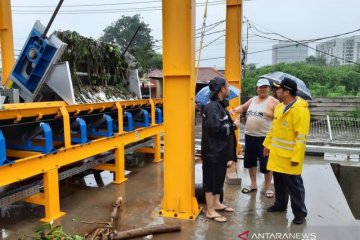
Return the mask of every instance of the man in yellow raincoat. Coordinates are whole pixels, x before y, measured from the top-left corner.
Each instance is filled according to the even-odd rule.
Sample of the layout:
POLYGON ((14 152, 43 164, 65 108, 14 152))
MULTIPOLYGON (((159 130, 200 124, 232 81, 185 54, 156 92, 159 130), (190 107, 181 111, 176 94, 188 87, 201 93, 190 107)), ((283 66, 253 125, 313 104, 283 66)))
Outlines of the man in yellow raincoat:
POLYGON ((290 196, 292 210, 295 217, 292 223, 301 224, 304 222, 307 215, 307 210, 305 204, 305 191, 301 175, 304 161, 306 145, 306 137, 309 133, 310 119, 310 113, 308 107, 308 103, 300 97, 296 97, 297 85, 293 80, 286 78, 279 84, 273 84, 276 88, 276 94, 281 103, 276 106, 274 113, 274 118, 270 132, 267 135, 263 143, 264 149, 264 155, 269 157, 267 165, 267 170, 273 171, 274 184, 275 190, 275 204, 266 210, 269 212, 275 212, 286 211, 288 202, 290 196))

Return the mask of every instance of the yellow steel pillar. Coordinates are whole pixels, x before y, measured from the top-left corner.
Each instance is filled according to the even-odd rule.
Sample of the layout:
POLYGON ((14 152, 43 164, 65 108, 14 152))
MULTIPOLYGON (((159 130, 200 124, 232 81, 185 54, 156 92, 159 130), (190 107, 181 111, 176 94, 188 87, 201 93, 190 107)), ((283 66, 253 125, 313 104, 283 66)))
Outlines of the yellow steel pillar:
MULTIPOLYGON (((230 84, 240 89, 241 89, 241 48, 242 20, 242 4, 243 0, 227 0, 226 3, 227 4, 226 11, 226 43, 225 66, 225 75, 230 84)), ((240 104, 241 100, 241 93, 238 98, 232 99, 230 102, 230 108, 236 107, 240 104)), ((237 141, 241 132, 238 129, 236 133, 237 141)), ((238 145, 238 151, 241 151, 241 147, 242 146, 238 145)))
POLYGON ((195 91, 194 85, 195 69, 195 23, 195 0, 162 0, 163 32, 163 59, 164 93, 164 134, 165 143, 164 164, 164 193, 162 207, 160 214, 166 217, 175 217, 185 219, 195 219, 199 213, 199 207, 195 197, 194 180, 194 133, 195 105, 194 101, 195 91))
MULTIPOLYGON (((154 155, 154 159, 153 161, 154 163, 158 163, 162 161, 161 156, 161 138, 160 133, 157 133, 154 137, 154 147, 153 151, 154 155)), ((156 112, 154 100, 150 99, 151 109, 151 124, 152 126, 156 125, 155 116, 156 116, 155 112, 156 112)))
POLYGON ((45 218, 42 218, 41 221, 46 222, 50 222, 63 216, 65 213, 60 211, 59 187, 58 169, 52 169, 46 172, 45 172, 43 177, 44 183, 44 193, 39 193, 29 197, 25 198, 23 201, 35 204, 43 205, 45 208, 45 218))
POLYGON ((8 85, 9 87, 8 79, 14 64, 14 50, 13 37, 12 26, 11 9, 11 5, 10 0, 0 0, 0 38, 2 58, 2 80, 1 82, 3 86, 8 85))
POLYGON ((118 133, 121 134, 124 132, 123 129, 123 109, 120 103, 118 102, 116 102, 115 105, 117 109, 118 113, 118 133))
POLYGON ((120 146, 117 146, 114 150, 114 157, 115 163, 113 164, 106 163, 97 165, 97 166, 92 169, 99 170, 104 171, 104 170, 113 172, 114 174, 114 179, 113 183, 116 184, 120 184, 126 181, 128 179, 126 178, 125 177, 125 152, 124 150, 125 148, 123 144, 120 144, 120 146))
POLYGON ((125 156, 124 145, 120 144, 122 145, 120 146, 115 149, 115 169, 114 173, 115 175, 113 183, 116 184, 120 184, 126 181, 128 179, 126 178, 125 177, 125 156))
POLYGON ((154 158, 153 162, 156 163, 157 163, 162 161, 161 154, 161 138, 160 133, 159 133, 154 136, 154 158))
MULTIPOLYGON (((105 164, 100 164, 93 168, 93 169, 102 171, 105 170, 110 171, 114 173, 114 179, 113 183, 116 184, 120 184, 126 181, 125 174, 125 147, 123 143, 122 143, 115 147, 114 152, 114 157, 115 163, 113 164, 103 163, 105 164)), ((122 134, 124 133, 123 128, 123 109, 120 103, 116 101, 115 106, 118 112, 118 134, 122 134)))
POLYGON ((71 145, 71 137, 70 120, 69 113, 67 111, 66 107, 64 106, 60 108, 60 111, 63 118, 64 134, 64 144, 66 148, 70 147, 71 145))
POLYGON ((45 173, 44 174, 44 188, 45 210, 45 218, 41 219, 41 221, 48 222, 52 221, 64 215, 65 213, 60 211, 59 187, 58 170, 59 169, 52 169, 45 173))

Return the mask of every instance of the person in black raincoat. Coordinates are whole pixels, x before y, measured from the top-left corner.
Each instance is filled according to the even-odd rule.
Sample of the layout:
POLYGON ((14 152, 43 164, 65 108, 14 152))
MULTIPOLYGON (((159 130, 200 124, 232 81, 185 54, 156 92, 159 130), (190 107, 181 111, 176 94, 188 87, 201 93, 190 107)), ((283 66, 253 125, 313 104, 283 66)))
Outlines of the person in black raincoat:
POLYGON ((228 103, 226 99, 229 94, 229 85, 225 79, 217 77, 209 81, 210 95, 210 101, 205 106, 202 112, 202 137, 201 152, 203 163, 203 187, 205 192, 205 196, 207 208, 206 213, 206 217, 218 222, 226 222, 226 218, 220 215, 217 211, 222 211, 233 212, 234 209, 225 205, 220 202, 220 194, 222 190, 225 178, 228 161, 236 161, 236 139, 234 130, 238 127, 240 123, 238 119, 233 122, 227 109, 228 103))

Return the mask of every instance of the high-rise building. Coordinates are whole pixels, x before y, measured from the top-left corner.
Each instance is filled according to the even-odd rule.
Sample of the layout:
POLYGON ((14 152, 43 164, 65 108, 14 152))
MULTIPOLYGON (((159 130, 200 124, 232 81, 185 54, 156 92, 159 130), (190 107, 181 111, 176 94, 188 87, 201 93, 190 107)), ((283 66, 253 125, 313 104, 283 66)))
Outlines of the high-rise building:
POLYGON ((302 45, 291 43, 278 43, 280 44, 273 45, 272 54, 272 64, 284 63, 288 63, 301 62, 305 61, 308 56, 308 48, 306 45, 302 45))
POLYGON ((322 57, 326 59, 326 63, 329 64, 339 65, 348 64, 352 62, 360 62, 360 35, 356 36, 353 36, 345 38, 335 38, 319 44, 317 44, 316 49, 317 49, 316 54, 317 57, 322 57))

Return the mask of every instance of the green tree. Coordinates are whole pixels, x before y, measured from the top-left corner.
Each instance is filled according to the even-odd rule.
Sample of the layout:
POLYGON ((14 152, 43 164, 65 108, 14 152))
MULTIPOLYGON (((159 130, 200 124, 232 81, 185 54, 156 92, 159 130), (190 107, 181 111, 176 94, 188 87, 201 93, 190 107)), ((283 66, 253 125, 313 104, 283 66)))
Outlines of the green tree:
MULTIPOLYGON (((247 68, 247 73, 243 83, 244 88, 244 96, 252 96, 256 94, 255 89, 255 84, 259 77, 272 72, 281 71, 295 76, 303 80, 309 89, 313 97, 347 96, 360 96, 360 65, 356 64, 351 65, 333 66, 332 65, 326 66, 322 66, 317 64, 299 63, 288 64, 282 63, 275 65, 258 68, 247 68)), ((312 63, 317 62, 309 59, 312 63)))
POLYGON ((142 21, 140 15, 138 14, 131 17, 129 16, 123 16, 118 20, 114 22, 103 30, 104 33, 100 40, 106 42, 116 42, 120 46, 123 51, 128 44, 139 26, 141 27, 127 51, 132 54, 136 58, 137 62, 141 65, 140 74, 147 72, 152 69, 157 68, 162 68, 162 55, 155 52, 154 49, 154 42, 149 25, 142 21))
POLYGON ((127 46, 131 39, 131 38, 135 33, 138 27, 140 26, 140 29, 130 47, 131 48, 138 46, 142 46, 148 43, 152 49, 154 41, 151 35, 151 30, 148 25, 142 20, 139 14, 137 14, 133 16, 123 16, 118 20, 114 22, 109 26, 108 26, 103 30, 103 34, 99 40, 106 42, 117 42, 123 50, 127 46))
POLYGON ((311 57, 310 55, 307 59, 306 57, 306 63, 314 65, 323 66, 327 65, 326 64, 326 59, 323 57, 315 57, 311 55, 311 57))
POLYGON ((157 68, 162 68, 162 55, 157 53, 152 49, 150 44, 148 43, 143 44, 145 45, 140 46, 136 46, 130 49, 130 53, 134 56, 142 67, 142 72, 147 72, 152 69, 157 68))

